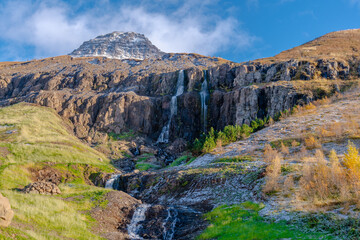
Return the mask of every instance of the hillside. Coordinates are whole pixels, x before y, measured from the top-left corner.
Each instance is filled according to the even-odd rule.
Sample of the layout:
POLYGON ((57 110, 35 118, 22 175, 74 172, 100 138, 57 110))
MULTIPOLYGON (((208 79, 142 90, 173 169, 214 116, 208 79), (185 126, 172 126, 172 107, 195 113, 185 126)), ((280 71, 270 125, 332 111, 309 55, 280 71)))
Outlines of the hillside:
POLYGON ((119 59, 96 56, 97 50, 109 48, 108 38, 124 41, 127 48, 134 34, 126 34, 125 41, 117 39, 124 33, 115 32, 90 42, 97 46, 88 57, 61 56, 25 62, 0 63, 0 192, 10 200, 15 216, 9 228, 0 228, 0 238, 11 239, 283 239, 355 239, 360 233, 358 222, 360 159, 358 151, 360 127, 358 106, 359 102, 360 62, 357 47, 359 30, 347 30, 329 34, 270 58, 241 63, 195 54, 162 54, 142 59, 119 59))
POLYGON ((284 51, 270 59, 276 60, 303 59, 317 59, 321 58, 330 59, 335 59, 352 60, 358 58, 360 54, 359 52, 360 46, 360 29, 353 29, 349 30, 346 30, 329 33, 297 47, 284 51))
POLYGON ((107 198, 108 190, 94 186, 95 176, 106 175, 107 172, 113 172, 114 170, 107 157, 91 148, 76 138, 71 132, 71 123, 59 117, 54 110, 29 104, 21 103, 12 106, 0 109, 0 192, 9 199, 15 214, 11 227, 7 228, 0 228, 0 239, 7 239, 103 239, 98 235, 92 233, 92 226, 96 226, 91 216, 90 210, 95 207, 101 205, 104 210, 108 202, 107 198), (34 194, 26 194, 20 191, 28 184, 37 181, 49 181, 59 185, 62 193, 60 197, 34 194))

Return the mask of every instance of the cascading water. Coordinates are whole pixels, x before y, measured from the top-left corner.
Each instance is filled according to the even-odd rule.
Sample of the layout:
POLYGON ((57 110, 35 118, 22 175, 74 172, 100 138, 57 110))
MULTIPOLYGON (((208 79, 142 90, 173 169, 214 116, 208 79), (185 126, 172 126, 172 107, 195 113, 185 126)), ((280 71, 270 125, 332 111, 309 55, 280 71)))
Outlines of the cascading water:
POLYGON ((181 70, 179 72, 176 89, 177 89, 176 94, 171 98, 170 113, 169 119, 167 123, 163 128, 158 138, 157 143, 166 143, 169 141, 170 127, 172 118, 177 112, 177 97, 183 94, 184 92, 184 72, 185 71, 181 70))
POLYGON ((207 103, 209 95, 207 79, 207 72, 208 71, 204 70, 204 80, 201 86, 200 97, 201 95, 201 114, 203 122, 203 132, 206 133, 207 127, 207 119, 208 103, 207 103))
POLYGON ((128 231, 129 237, 133 240, 141 240, 143 239, 139 234, 142 227, 143 226, 139 223, 145 220, 146 218, 145 214, 148 209, 151 205, 149 204, 142 204, 138 207, 137 207, 134 213, 130 223, 128 226, 128 231))
POLYGON ((178 217, 178 212, 174 207, 171 207, 167 208, 168 215, 163 224, 163 240, 172 240, 175 232, 175 228, 177 220, 178 220, 177 215, 178 217))
POLYGON ((115 185, 116 181, 121 175, 122 174, 114 174, 110 177, 111 178, 107 180, 105 184, 105 188, 110 189, 117 189, 115 185))

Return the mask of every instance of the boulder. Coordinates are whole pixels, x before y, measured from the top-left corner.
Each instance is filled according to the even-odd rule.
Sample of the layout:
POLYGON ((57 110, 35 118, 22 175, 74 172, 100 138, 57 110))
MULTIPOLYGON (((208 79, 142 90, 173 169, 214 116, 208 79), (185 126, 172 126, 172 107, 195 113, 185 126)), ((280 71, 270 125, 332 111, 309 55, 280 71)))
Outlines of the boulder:
POLYGON ((48 195, 54 195, 61 194, 61 192, 57 185, 53 184, 55 183, 47 182, 35 182, 26 186, 23 190, 24 193, 32 193, 48 195))
POLYGON ((0 194, 0 227, 5 227, 9 226, 14 215, 14 213, 11 209, 10 203, 8 199, 0 194))
POLYGON ((172 154, 177 154, 181 153, 186 150, 187 146, 187 144, 186 140, 182 139, 183 138, 179 138, 175 140, 171 145, 167 147, 166 151, 171 153, 172 154))
POLYGON ((155 154, 153 155, 157 154, 157 149, 155 149, 150 147, 144 146, 146 145, 142 145, 139 147, 140 153, 141 154, 155 154))

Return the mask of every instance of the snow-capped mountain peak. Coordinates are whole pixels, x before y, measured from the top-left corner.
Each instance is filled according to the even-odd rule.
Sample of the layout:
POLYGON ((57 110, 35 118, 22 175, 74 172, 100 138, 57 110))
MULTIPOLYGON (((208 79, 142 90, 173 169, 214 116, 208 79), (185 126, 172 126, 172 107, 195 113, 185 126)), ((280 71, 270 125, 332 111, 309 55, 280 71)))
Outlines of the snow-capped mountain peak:
POLYGON ((151 43, 149 39, 142 34, 133 32, 124 32, 116 31, 108 34, 98 36, 95 38, 85 42, 78 48, 73 51, 70 55, 76 57, 86 57, 101 56, 110 58, 123 59, 138 59, 142 60, 146 58, 155 57, 163 55, 164 53, 151 43))

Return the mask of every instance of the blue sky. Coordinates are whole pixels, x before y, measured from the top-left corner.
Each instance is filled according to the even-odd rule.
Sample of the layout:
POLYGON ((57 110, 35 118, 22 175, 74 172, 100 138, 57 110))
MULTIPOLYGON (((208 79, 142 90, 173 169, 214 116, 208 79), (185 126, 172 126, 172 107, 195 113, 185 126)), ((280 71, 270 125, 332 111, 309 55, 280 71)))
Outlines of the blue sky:
POLYGON ((0 61, 28 60, 67 54, 77 47, 84 41, 112 31, 132 31, 144 33, 152 42, 162 50, 168 52, 194 52, 211 56, 217 56, 238 62, 273 56, 282 51, 304 43, 329 32, 347 29, 360 28, 360 0, 235 0, 231 1, 205 0, 134 0, 128 1, 96 0, 0 0, 0 61))

